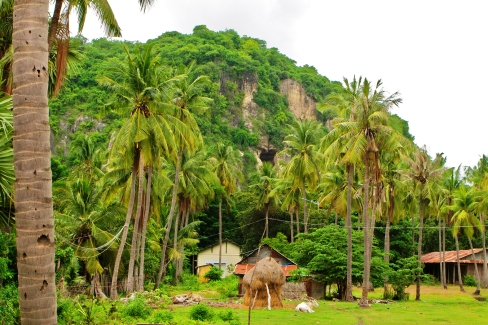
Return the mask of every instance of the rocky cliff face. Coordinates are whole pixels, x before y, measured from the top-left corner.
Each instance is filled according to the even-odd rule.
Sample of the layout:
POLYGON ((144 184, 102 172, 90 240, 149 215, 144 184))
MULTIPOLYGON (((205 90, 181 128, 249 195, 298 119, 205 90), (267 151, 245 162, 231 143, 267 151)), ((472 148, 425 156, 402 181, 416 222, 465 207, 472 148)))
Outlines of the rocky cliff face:
MULTIPOLYGON (((280 93, 288 98, 290 110, 296 119, 315 119, 316 104, 314 100, 307 95, 301 84, 291 79, 287 79, 280 82, 280 93)), ((256 121, 265 119, 265 115, 263 111, 253 100, 254 92, 257 91, 258 83, 257 76, 249 75, 243 78, 239 83, 239 90, 244 93, 244 98, 242 104, 242 116, 248 129, 253 130, 255 126, 256 121)), ((277 151, 269 141, 268 137, 264 134, 260 134, 261 138, 256 155, 262 161, 270 161, 275 162, 275 155, 277 151)))
POLYGON ((287 79, 280 82, 280 93, 288 98, 289 106, 291 112, 292 112, 296 119, 316 119, 316 104, 314 100, 307 95, 304 89, 301 84, 291 79, 287 79))

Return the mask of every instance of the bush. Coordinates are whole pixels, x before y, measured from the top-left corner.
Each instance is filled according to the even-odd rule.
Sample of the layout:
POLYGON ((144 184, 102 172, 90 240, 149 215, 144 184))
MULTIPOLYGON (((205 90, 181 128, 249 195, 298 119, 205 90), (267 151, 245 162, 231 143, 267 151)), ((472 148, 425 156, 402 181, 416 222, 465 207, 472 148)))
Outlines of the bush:
POLYGON ((137 298, 128 303, 123 307, 122 312, 123 315, 135 318, 145 318, 149 316, 151 312, 151 310, 143 300, 139 298, 137 298))
POLYGON ((20 318, 19 310, 19 306, 17 286, 15 283, 11 283, 5 286, 0 287, 0 323, 2 319, 5 324, 19 324, 19 316, 20 318))
POLYGON ((198 321, 211 321, 214 316, 214 313, 212 309, 207 305, 199 304, 191 308, 190 313, 190 319, 198 321))
POLYGON ((149 318, 149 322, 154 323, 159 323, 166 324, 170 323, 173 319, 174 318, 172 313, 168 310, 158 310, 149 318))
POLYGON ((469 286, 475 287, 477 286, 477 282, 475 278, 473 276, 469 275, 465 275, 463 278, 464 285, 469 286))
POLYGON ((203 276, 210 281, 218 281, 222 279, 222 276, 224 271, 218 267, 212 266, 210 270, 203 276))
POLYGON ((239 321, 238 317, 233 311, 229 310, 230 311, 224 311, 219 314, 219 317, 222 321, 227 322, 232 325, 240 325, 240 321, 239 321))

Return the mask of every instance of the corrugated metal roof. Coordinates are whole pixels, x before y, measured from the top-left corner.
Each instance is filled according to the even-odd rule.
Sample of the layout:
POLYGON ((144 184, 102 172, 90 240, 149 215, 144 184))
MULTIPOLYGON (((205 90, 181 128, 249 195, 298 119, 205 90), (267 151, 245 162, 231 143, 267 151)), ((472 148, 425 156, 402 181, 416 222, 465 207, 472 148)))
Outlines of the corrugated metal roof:
MULTIPOLYGON (((264 244, 259 247, 255 249, 248 254, 242 259, 238 262, 238 264, 243 262, 246 258, 251 257, 254 253, 258 251, 258 249, 264 247, 268 247, 272 250, 273 250, 284 258, 291 262, 292 263, 296 265, 296 263, 278 251, 269 245, 268 244, 264 244)), ((277 257, 276 255, 272 257, 277 257)))
MULTIPOLYGON (((235 268, 233 273, 237 275, 244 275, 256 265, 254 264, 237 264, 235 268)), ((290 271, 295 270, 299 267, 296 265, 282 265, 281 267, 286 277, 287 277, 291 276, 290 271)))
MULTIPOLYGON (((422 255, 421 260, 422 263, 440 263, 440 252, 432 252, 422 255)), ((460 250, 459 253, 460 263, 474 263, 473 259, 463 259, 463 258, 472 256, 472 250, 460 250)), ((457 262, 457 256, 456 251, 445 251, 445 259, 446 263, 453 263, 457 262)), ((475 254, 483 251, 483 248, 477 248, 473 250, 475 254)), ((481 260, 477 260, 478 264, 484 262, 481 260)))

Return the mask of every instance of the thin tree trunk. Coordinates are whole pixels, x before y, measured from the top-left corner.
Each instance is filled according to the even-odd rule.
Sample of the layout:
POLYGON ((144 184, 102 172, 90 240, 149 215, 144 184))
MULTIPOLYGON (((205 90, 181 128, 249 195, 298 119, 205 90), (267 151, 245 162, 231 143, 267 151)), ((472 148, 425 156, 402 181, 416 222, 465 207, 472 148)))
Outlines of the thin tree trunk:
POLYGON ((291 211, 290 213, 289 211, 290 219, 290 240, 293 244, 294 240, 293 223, 293 211, 291 211))
POLYGON ((135 165, 134 165, 132 173, 131 181, 130 196, 128 208, 126 218, 122 235, 114 265, 114 269, 112 277, 110 299, 112 300, 116 300, 118 296, 117 291, 117 283, 118 273, 121 261, 122 255, 126 241, 131 219, 135 198, 135 194, 136 174, 137 170, 135 165))
POLYGON ((13 141, 15 181, 14 190, 15 201, 16 237, 20 320, 22 324, 57 324, 57 302, 55 280, 55 265, 54 261, 55 251, 52 194, 52 176, 50 166, 50 136, 48 94, 48 54, 47 50, 48 20, 48 10, 49 2, 45 0, 29 1, 15 1, 13 9, 13 30, 12 41, 14 50, 13 63, 13 141))
POLYGON ((134 266, 136 258, 138 254, 137 248, 139 236, 140 216, 142 208, 143 189, 144 169, 144 161, 143 157, 142 152, 139 152, 138 173, 138 186, 137 203, 133 231, 129 262, 128 270, 127 289, 127 293, 132 293, 134 290, 134 266))
POLYGON ((56 0, 53 15, 51 21, 51 23, 48 36, 48 50, 49 54, 51 52, 58 29, 59 23, 60 14, 64 0, 56 0))
POLYGON ((481 290, 480 283, 480 275, 478 271, 477 263, 473 247, 472 243, 471 238, 468 237, 468 239, 470 246, 474 263, 475 272, 475 276, 477 284, 477 288, 473 295, 480 295, 480 288, 481 290))
MULTIPOLYGON (((486 233, 484 229, 481 233, 482 237, 483 253, 483 267, 481 284, 483 288, 487 288, 488 286, 488 271, 487 264, 486 243, 486 233)), ((481 214, 480 217, 482 225, 485 226, 484 214, 481 214)))
POLYGON ((222 198, 220 198, 219 205, 219 269, 222 269, 221 265, 222 261, 222 198))
MULTIPOLYGON (((173 244, 173 248, 175 252, 179 252, 178 247, 178 237, 177 239, 179 225, 178 225, 180 217, 182 213, 180 205, 178 203, 178 210, 176 214, 176 217, 174 225, 173 244)), ((175 272, 173 281, 176 286, 178 284, 177 271, 177 265, 178 259, 174 259, 175 272)))
POLYGON ((439 253, 439 257, 440 263, 439 262, 440 268, 440 284, 441 288, 444 288, 445 284, 443 281, 444 277, 443 262, 442 264, 443 258, 442 260, 443 255, 442 248, 442 217, 439 217, 438 228, 439 253))
MULTIPOLYGON (((393 217, 394 207, 394 190, 391 186, 390 189, 388 193, 389 197, 389 202, 390 204, 388 208, 388 214, 386 222, 385 230, 384 251, 384 260, 387 265, 389 265, 390 259, 390 227, 391 221, 393 217)), ((384 293, 386 293, 388 289, 388 277, 384 277, 384 293)))
POLYGON ((352 278, 352 222, 351 217, 352 211, 352 184, 354 175, 354 166, 351 164, 347 164, 346 167, 348 176, 347 199, 347 213, 346 217, 347 239, 347 264, 346 285, 345 300, 349 302, 353 302, 354 298, 352 294, 352 285, 353 287, 352 278))
MULTIPOLYGON (((443 254, 442 257, 442 261, 444 272, 443 277, 444 289, 447 289, 447 270, 445 257, 446 253, 446 246, 445 248, 446 240, 446 223, 450 218, 450 212, 452 211, 448 211, 447 218, 448 216, 447 220, 444 220, 443 227, 442 231, 443 231, 442 237, 443 243, 442 250, 443 254)), ((448 205, 450 205, 450 201, 448 197, 448 205)))
POLYGON ((304 185, 302 188, 303 193, 304 207, 304 233, 307 234, 308 234, 308 223, 307 206, 307 202, 306 189, 304 185))
POLYGON ((158 274, 155 285, 155 289, 159 288, 160 282, 166 271, 166 266, 165 262, 166 258, 166 251, 171 229, 176 202, 177 193, 179 181, 179 174, 181 166, 180 167, 181 157, 181 153, 177 156, 175 175, 175 179, 170 210, 168 217, 168 220, 164 240, 163 239, 162 253, 159 271, 158 274))
POLYGON ((459 284, 460 290, 461 292, 465 292, 464 286, 463 286, 461 270, 460 264, 459 249, 459 244, 458 237, 456 234, 455 238, 456 250, 457 261, 458 277, 459 284))
MULTIPOLYGON (((417 254, 418 256, 418 268, 421 269, 422 244, 423 222, 424 216, 424 212, 423 193, 424 185, 423 182, 420 188, 419 209, 419 227, 418 248, 417 254)), ((421 272, 419 271, 417 272, 416 287, 416 300, 419 301, 420 299, 420 280, 421 272)))
POLYGON ((145 202, 144 217, 142 227, 142 232, 140 256, 140 264, 139 277, 140 291, 144 291, 144 276, 145 254, 145 246, 147 229, 147 225, 149 217, 150 201, 151 194, 152 178, 152 166, 148 166, 147 180, 146 187, 146 197, 145 202))
POLYGON ((296 225, 297 230, 296 232, 297 236, 300 232, 300 226, 299 209, 297 206, 295 209, 296 225))
POLYGON ((369 159, 366 158, 364 164, 364 180, 363 189, 364 193, 363 204, 364 245, 364 260, 363 277, 362 292, 362 296, 359 302, 359 307, 364 308, 370 308, 368 301, 369 286, 370 278, 370 268, 369 239, 369 229, 370 225, 369 221, 368 210, 369 199, 370 169, 369 165, 370 165, 369 159))
POLYGON ((269 228, 268 216, 269 210, 269 203, 265 203, 265 226, 266 238, 268 238, 269 228))

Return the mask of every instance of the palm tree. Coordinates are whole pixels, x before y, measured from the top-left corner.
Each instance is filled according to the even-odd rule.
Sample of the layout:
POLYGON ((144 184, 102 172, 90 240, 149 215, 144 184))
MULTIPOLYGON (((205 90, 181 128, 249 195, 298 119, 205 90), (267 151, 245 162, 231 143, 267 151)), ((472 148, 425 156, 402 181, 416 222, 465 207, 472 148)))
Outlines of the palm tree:
MULTIPOLYGON (((423 225, 425 204, 429 202, 433 197, 432 193, 435 183, 440 177, 444 171, 444 169, 441 164, 442 156, 438 154, 435 160, 431 160, 425 148, 419 148, 414 154, 414 159, 406 158, 411 169, 408 173, 408 177, 413 181, 414 187, 418 186, 419 225, 418 253, 417 251, 418 259, 418 268, 421 269, 422 241, 423 225)), ((420 300, 420 271, 417 272, 416 289, 416 300, 420 300)))
POLYGON ((292 179, 292 188, 301 190, 304 206, 304 232, 308 234, 307 195, 306 188, 314 189, 320 177, 319 167, 320 159, 320 154, 318 151, 319 140, 322 138, 324 131, 321 124, 316 121, 300 120, 291 125, 291 133, 285 137, 284 142, 286 147, 282 152, 291 156, 290 160, 286 166, 283 173, 284 177, 292 179))
MULTIPOLYGON (((480 286, 481 280, 479 276, 476 259, 471 239, 474 233, 475 228, 482 232, 486 229, 484 226, 476 216, 480 199, 480 198, 474 189, 468 189, 463 185, 454 192, 452 205, 448 206, 449 210, 453 211, 454 215, 452 216, 453 228, 453 236, 457 238, 461 228, 468 239, 472 253, 475 269, 477 284, 477 288, 473 295, 480 295, 480 286)), ((458 251, 458 244, 457 249, 458 251)))
POLYGON ((276 172, 274 166, 269 162, 264 162, 258 169, 258 171, 250 177, 250 182, 249 189, 252 193, 258 197, 257 206, 258 209, 264 208, 265 218, 265 235, 268 239, 269 225, 268 219, 269 211, 270 207, 276 204, 277 200, 276 196, 272 195, 271 194, 276 182, 276 172))
MULTIPOLYGON (((485 193, 488 189, 488 158, 486 155, 482 155, 476 166, 472 168, 470 167, 466 168, 466 178, 471 182, 472 182, 477 189, 485 193)), ((483 288, 488 287, 488 269, 487 265, 486 242, 486 233, 482 231, 483 259, 483 267, 482 284, 483 288)), ((480 203, 480 209, 479 214, 480 220, 483 225, 485 224, 485 215, 487 210, 488 202, 486 195, 482 195, 482 200, 480 203)))
POLYGON ((16 236, 19 295, 20 312, 22 324, 55 324, 57 319, 54 257, 55 251, 50 159, 50 133, 48 103, 48 58, 47 45, 49 0, 15 2, 12 40, 14 45, 13 66, 13 121, 15 136, 13 140, 15 183, 16 236))
MULTIPOLYGON (((329 133, 322 141, 321 146, 326 158, 330 160, 330 164, 337 162, 344 164, 347 175, 347 190, 346 213, 346 227, 348 230, 347 272, 346 277, 346 290, 345 299, 350 302, 354 301, 352 293, 352 225, 351 217, 352 211, 352 191, 354 175, 354 166, 359 162, 344 160, 344 154, 337 154, 342 152, 342 148, 345 144, 346 138, 341 137, 344 132, 337 130, 329 133)), ((360 86, 362 83, 362 77, 358 80, 354 77, 353 81, 349 83, 348 79, 344 78, 345 89, 339 93, 334 92, 326 98, 326 105, 316 107, 323 112, 331 112, 336 118, 332 120, 332 125, 338 124, 348 120, 352 121, 356 115, 357 106, 359 105, 360 91, 360 86)))
POLYGON ((167 106, 160 103, 160 98, 164 96, 163 90, 179 78, 170 78, 165 68, 160 65, 158 59, 154 54, 151 46, 147 46, 132 56, 126 47, 127 58, 123 66, 115 65, 109 67, 107 72, 108 76, 99 78, 99 83, 112 90, 115 94, 114 106, 119 109, 128 111, 130 117, 126 120, 117 134, 112 149, 112 159, 116 156, 125 156, 124 161, 132 166, 132 175, 130 197, 126 218, 125 226, 114 267, 112 279, 111 299, 116 299, 117 295, 116 286, 119 266, 127 235, 135 201, 135 186, 137 181, 138 187, 133 236, 127 286, 129 292, 133 291, 133 277, 135 258, 137 252, 139 231, 138 227, 142 209, 145 174, 145 166, 149 172, 153 159, 163 153, 174 156, 176 146, 174 138, 175 131, 182 130, 181 123, 173 118, 167 111, 167 106), (138 180, 135 175, 139 175, 138 180))
POLYGON ((178 232, 184 229, 189 223, 189 217, 191 212, 195 212, 204 208, 214 195, 214 187, 220 183, 212 169, 212 165, 206 160, 206 152, 203 150, 198 150, 194 155, 184 154, 179 175, 179 185, 177 197, 178 211, 181 217, 179 229, 177 223, 175 223, 174 240, 174 248, 179 247, 180 256, 177 262, 177 266, 175 274, 175 282, 181 281, 183 262, 183 255, 185 244, 177 242, 179 237, 178 232))
MULTIPOLYGON (((459 188, 462 184, 460 166, 457 168, 450 168, 446 170, 441 179, 441 188, 443 192, 441 195, 443 196, 443 206, 440 211, 446 214, 444 218, 439 218, 439 222, 443 224, 442 228, 441 235, 442 246, 440 250, 441 254, 441 269, 442 283, 444 288, 447 289, 446 272, 445 252, 446 226, 450 223, 452 216, 452 211, 446 208, 451 205, 452 201, 453 192, 459 188)), ((462 284, 462 278, 460 284, 461 291, 464 291, 462 284)), ((458 263, 458 270, 460 270, 460 266, 458 263)))
MULTIPOLYGON (((173 115, 176 120, 184 126, 185 132, 177 132, 175 139, 177 150, 177 155, 173 157, 176 168, 174 176, 174 184, 168 222, 162 248, 162 253, 158 277, 155 284, 158 289, 159 283, 164 276, 166 270, 165 266, 167 245, 177 201, 181 164, 185 154, 191 154, 201 146, 203 142, 198 125, 193 114, 200 114, 204 112, 208 109, 208 105, 212 100, 201 95, 204 88, 210 81, 208 77, 204 76, 199 76, 195 78, 190 77, 195 64, 193 61, 186 67, 181 67, 173 72, 175 78, 179 78, 168 98, 174 104, 172 107, 174 110, 173 115), (183 78, 177 76, 184 76, 183 78)), ((175 226, 174 230, 174 237, 176 242, 178 228, 175 226)), ((179 213, 175 214, 178 220, 179 213)), ((179 224, 176 219, 175 225, 179 224)))
POLYGON ((92 277, 92 289, 97 296, 105 297, 98 282, 99 276, 104 269, 100 262, 100 256, 108 250, 116 248, 115 238, 108 230, 116 219, 123 214, 123 208, 113 201, 107 201, 102 198, 102 193, 100 186, 83 177, 69 182, 61 188, 55 189, 57 204, 57 209, 60 213, 56 215, 57 238, 64 237, 64 242, 74 246, 76 255, 84 261, 86 270, 92 277))
MULTIPOLYGON (((333 128, 325 140, 325 144, 331 144, 325 150, 326 155, 339 154, 341 161, 346 164, 348 175, 348 182, 352 184, 352 168, 362 163, 364 167, 363 200, 364 248, 364 258, 363 291, 359 306, 369 308, 368 299, 371 259, 371 250, 374 221, 369 215, 370 198, 369 194, 371 179, 375 188, 379 179, 379 151, 378 142, 380 137, 395 136, 395 132, 389 125, 389 110, 394 106, 398 106, 402 101, 397 93, 388 96, 382 88, 382 83, 380 79, 373 88, 367 79, 358 78, 359 80, 354 79, 351 84, 345 82, 350 94, 347 105, 341 106, 348 112, 350 116, 336 118, 333 124, 333 128)), ((373 198, 372 216, 376 211, 375 204, 377 200, 373 198)))
POLYGON ((224 199, 229 200, 231 195, 237 190, 237 180, 243 178, 240 169, 242 163, 241 161, 231 146, 227 146, 222 143, 218 143, 214 149, 213 155, 210 160, 214 167, 214 170, 222 188, 222 190, 219 196, 219 268, 221 268, 222 242, 222 202, 224 199))

